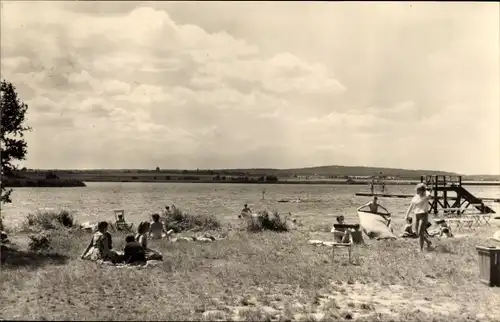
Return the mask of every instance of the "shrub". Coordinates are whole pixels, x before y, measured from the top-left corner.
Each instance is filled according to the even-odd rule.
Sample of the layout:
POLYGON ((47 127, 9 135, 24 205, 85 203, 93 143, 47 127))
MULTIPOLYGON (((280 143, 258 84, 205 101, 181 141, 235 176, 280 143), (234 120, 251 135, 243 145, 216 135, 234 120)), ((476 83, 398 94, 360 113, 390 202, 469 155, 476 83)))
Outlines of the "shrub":
POLYGON ((41 251, 45 251, 51 249, 51 239, 49 235, 42 233, 43 234, 34 235, 30 235, 28 236, 30 240, 28 246, 28 250, 36 252, 41 251))
POLYGON ((193 215, 182 212, 179 208, 174 208, 171 213, 166 216, 165 223, 167 230, 173 229, 177 233, 188 230, 214 230, 220 228, 221 226, 220 222, 214 216, 204 215, 193 215))
POLYGON ((269 230, 279 232, 284 232, 289 230, 287 223, 286 218, 282 217, 277 211, 274 211, 271 216, 267 211, 262 211, 257 214, 257 216, 251 216, 248 220, 248 227, 247 225, 248 230, 253 232, 257 232, 265 230, 269 230))
POLYGON ((62 227, 71 228, 75 226, 76 222, 71 214, 65 210, 60 211, 44 211, 42 212, 38 211, 34 214, 29 214, 25 223, 28 228, 33 229, 33 228, 43 230, 52 230, 57 229, 62 227))

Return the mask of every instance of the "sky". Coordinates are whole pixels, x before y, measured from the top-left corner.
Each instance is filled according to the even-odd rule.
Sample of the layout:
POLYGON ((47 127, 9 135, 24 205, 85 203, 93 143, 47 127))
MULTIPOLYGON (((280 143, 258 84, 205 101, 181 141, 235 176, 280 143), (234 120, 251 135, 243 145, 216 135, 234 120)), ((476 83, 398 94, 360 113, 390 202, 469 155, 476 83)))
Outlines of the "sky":
POLYGON ((26 122, 34 129, 27 134, 28 154, 23 165, 29 168, 91 169, 116 168, 212 169, 217 168, 285 168, 327 165, 373 166, 454 171, 466 174, 500 174, 500 69, 499 4, 494 2, 431 2, 423 3, 401 2, 150 2, 17 2, 1 1, 1 76, 15 85, 22 100, 29 105, 26 122))

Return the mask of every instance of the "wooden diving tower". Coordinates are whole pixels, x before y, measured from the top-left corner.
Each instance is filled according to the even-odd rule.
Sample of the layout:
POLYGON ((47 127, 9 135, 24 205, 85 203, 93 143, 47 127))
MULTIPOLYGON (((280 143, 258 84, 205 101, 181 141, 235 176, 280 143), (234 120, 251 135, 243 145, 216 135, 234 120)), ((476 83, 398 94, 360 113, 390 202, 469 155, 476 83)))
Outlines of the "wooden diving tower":
MULTIPOLYGON (((420 182, 425 183, 431 191, 432 199, 430 203, 432 213, 438 214, 440 210, 446 212, 462 212, 471 205, 484 214, 492 214, 496 212, 485 204, 484 201, 500 202, 500 199, 492 198, 478 198, 471 193, 462 186, 462 177, 460 176, 429 175, 420 177, 420 182)), ((355 196, 373 196, 393 198, 411 198, 415 195, 405 194, 392 194, 360 193, 356 193, 355 196)))

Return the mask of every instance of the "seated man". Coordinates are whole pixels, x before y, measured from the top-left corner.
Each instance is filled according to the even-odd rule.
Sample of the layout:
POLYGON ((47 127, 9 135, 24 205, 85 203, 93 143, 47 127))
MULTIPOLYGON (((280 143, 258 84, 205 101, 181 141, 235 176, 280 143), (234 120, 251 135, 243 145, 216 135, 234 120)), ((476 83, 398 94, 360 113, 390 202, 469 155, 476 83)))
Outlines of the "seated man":
POLYGON ((126 237, 126 244, 124 248, 123 262, 127 264, 141 264, 146 263, 146 254, 144 249, 135 239, 134 235, 130 235, 126 237))

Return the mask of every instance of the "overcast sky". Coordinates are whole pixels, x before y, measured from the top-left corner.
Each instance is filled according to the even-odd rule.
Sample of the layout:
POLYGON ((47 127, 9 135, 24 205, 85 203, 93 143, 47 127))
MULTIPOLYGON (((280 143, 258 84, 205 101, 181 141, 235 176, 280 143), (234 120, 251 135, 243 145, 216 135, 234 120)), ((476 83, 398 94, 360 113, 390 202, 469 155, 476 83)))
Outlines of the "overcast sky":
POLYGON ((336 164, 448 170, 464 173, 500 173, 499 3, 430 3, 240 2, 199 3, 177 2, 15 2, 1 1, 1 76, 15 84, 22 100, 29 105, 28 122, 34 129, 28 136, 28 156, 24 165, 31 168, 211 168, 276 167, 281 168, 336 164))

